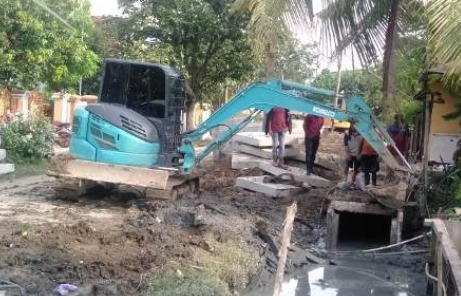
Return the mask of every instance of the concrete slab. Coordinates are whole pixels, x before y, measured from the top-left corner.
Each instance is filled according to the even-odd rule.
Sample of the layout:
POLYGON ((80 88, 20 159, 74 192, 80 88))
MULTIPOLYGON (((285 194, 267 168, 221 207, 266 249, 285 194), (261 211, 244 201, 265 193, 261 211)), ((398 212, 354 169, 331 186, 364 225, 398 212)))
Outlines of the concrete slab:
POLYGON ((14 172, 15 168, 14 170, 14 164, 13 164, 4 163, 0 164, 0 175, 2 175, 14 172))
POLYGON ((240 177, 236 179, 236 186, 249 190, 262 193, 274 197, 288 197, 301 192, 301 188, 290 185, 281 184, 263 183, 264 176, 258 176, 254 177, 240 177))
POLYGON ((232 155, 231 165, 232 169, 245 169, 258 167, 258 165, 265 162, 270 162, 266 159, 265 159, 246 154, 235 152, 232 155))
MULTIPOLYGON (((267 148, 272 147, 272 141, 271 137, 263 132, 242 132, 234 135, 234 140, 235 140, 242 144, 246 144, 251 146, 258 147, 267 148)), ((296 134, 292 133, 292 134, 287 133, 285 140, 285 145, 298 144, 299 140, 304 138, 304 134, 296 134)))
MULTIPOLYGON (((252 155, 267 159, 272 159, 272 149, 270 148, 259 148, 252 146, 244 144, 240 144, 237 149, 241 152, 252 155)), ((299 150, 295 149, 296 148, 287 147, 285 150, 285 157, 294 157, 298 154, 299 150)))
MULTIPOLYGON (((341 162, 340 156, 339 155, 335 155, 328 153, 317 152, 315 163, 316 164, 329 168, 332 167, 332 164, 341 162)), ((305 148, 299 146, 298 151, 299 151, 297 154, 290 158, 303 162, 307 161, 306 160, 305 148)), ((338 151, 338 154, 342 153, 342 151, 338 151)))
POLYGON ((293 167, 288 167, 287 169, 283 169, 278 167, 274 167, 271 163, 260 163, 259 168, 266 172, 276 176, 282 174, 291 173, 296 181, 303 182, 315 187, 329 187, 332 183, 328 180, 316 175, 307 175, 305 170, 293 167))
POLYGON ((0 161, 3 161, 6 157, 6 150, 4 149, 0 149, 0 161))

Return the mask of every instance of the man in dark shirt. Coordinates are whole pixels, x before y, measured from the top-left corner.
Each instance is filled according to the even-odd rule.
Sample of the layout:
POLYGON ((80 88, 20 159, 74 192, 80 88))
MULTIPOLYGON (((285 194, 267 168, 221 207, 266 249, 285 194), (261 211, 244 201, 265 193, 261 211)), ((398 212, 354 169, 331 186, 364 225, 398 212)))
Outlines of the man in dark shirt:
POLYGON ((272 138, 272 157, 274 166, 285 167, 284 163, 285 143, 285 135, 287 131, 291 133, 292 127, 291 117, 288 109, 277 107, 275 107, 268 113, 265 127, 265 131, 266 135, 270 134, 272 138))
POLYGON ((320 136, 321 131, 324 121, 323 117, 321 117, 311 114, 307 114, 304 119, 303 127, 305 134, 305 142, 306 158, 307 174, 309 175, 313 173, 313 169, 317 151, 319 146, 320 136))

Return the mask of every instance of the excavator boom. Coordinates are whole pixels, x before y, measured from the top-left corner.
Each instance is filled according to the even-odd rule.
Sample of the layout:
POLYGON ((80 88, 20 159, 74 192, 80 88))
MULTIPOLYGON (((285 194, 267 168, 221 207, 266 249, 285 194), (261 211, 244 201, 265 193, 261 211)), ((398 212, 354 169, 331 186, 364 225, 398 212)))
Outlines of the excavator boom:
POLYGON ((404 160, 405 166, 401 166, 395 159, 388 149, 389 145, 395 148, 395 144, 383 126, 373 114, 370 108, 361 97, 353 95, 345 95, 346 110, 337 109, 324 103, 326 98, 330 101, 334 94, 333 92, 309 86, 281 80, 271 79, 266 82, 261 82, 252 84, 241 91, 228 103, 214 113, 192 132, 186 135, 180 148, 180 152, 184 154, 183 170, 187 173, 191 171, 195 165, 210 153, 237 133, 261 111, 267 112, 274 107, 281 107, 295 111, 312 114, 337 120, 353 122, 356 129, 375 150, 386 164, 395 170, 412 171, 411 166, 404 160), (253 110, 252 114, 238 124, 230 127, 220 135, 199 154, 196 154, 193 143, 206 133, 226 122, 237 114, 246 110, 253 110))

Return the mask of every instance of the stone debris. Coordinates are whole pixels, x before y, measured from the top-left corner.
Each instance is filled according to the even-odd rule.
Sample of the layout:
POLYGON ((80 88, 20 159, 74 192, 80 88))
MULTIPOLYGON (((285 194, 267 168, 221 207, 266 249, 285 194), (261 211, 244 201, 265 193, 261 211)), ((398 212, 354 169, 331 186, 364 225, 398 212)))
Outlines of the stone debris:
POLYGON ((237 178, 236 182, 236 186, 249 190, 262 193, 272 197, 287 197, 292 196, 302 191, 302 188, 290 185, 282 184, 265 183, 264 180, 265 176, 257 176, 255 177, 241 177, 237 178))
POLYGON ((307 171, 299 168, 291 167, 286 167, 286 169, 277 167, 267 163, 262 163, 258 165, 260 169, 275 176, 285 174, 285 175, 290 174, 293 176, 296 181, 306 183, 311 186, 318 187, 323 187, 323 188, 331 186, 331 182, 328 180, 316 175, 310 174, 312 175, 307 175, 307 171))

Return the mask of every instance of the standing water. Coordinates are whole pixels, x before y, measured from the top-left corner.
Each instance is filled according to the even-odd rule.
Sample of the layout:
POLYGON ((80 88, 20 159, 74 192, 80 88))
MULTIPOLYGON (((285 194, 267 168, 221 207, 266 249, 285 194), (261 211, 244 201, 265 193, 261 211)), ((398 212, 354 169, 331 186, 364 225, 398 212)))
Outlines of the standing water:
MULTIPOLYGON (((415 243, 387 250, 380 253, 370 254, 359 252, 341 252, 320 256, 331 263, 327 265, 311 264, 306 259, 300 268, 287 268, 284 282, 282 286, 282 296, 417 296, 426 295, 426 278, 424 270, 427 257, 427 253, 418 251, 427 248, 427 242, 421 241, 415 243)), ((272 295, 273 291, 274 280, 269 277, 260 282, 259 287, 246 294, 247 296, 266 295, 272 295)), ((319 239, 314 245, 304 246, 304 249, 322 250, 317 254, 326 254, 323 239, 319 239)), ((352 243, 348 242, 345 246, 348 250, 354 249, 352 243)), ((356 250, 364 248, 364 244, 360 243, 355 246, 356 250)))

